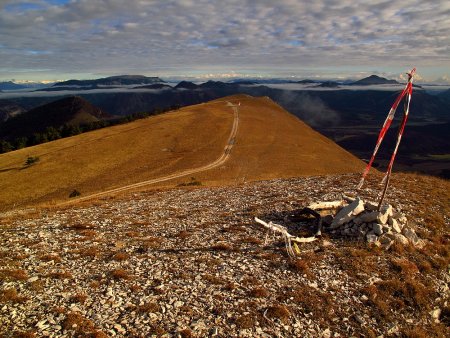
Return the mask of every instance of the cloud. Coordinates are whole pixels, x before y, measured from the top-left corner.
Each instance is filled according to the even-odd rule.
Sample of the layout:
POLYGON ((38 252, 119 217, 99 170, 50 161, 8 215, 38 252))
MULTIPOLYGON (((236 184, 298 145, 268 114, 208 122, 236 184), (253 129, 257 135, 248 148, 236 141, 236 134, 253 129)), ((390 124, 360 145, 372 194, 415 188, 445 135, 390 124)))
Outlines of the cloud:
POLYGON ((8 75, 16 69, 49 68, 54 74, 95 73, 105 74, 135 72, 155 75, 202 69, 212 72, 227 72, 231 69, 267 72, 280 68, 294 72, 300 68, 329 69, 335 67, 367 69, 394 68, 401 72, 413 66, 426 70, 437 65, 444 69, 450 69, 450 2, 443 0, 425 2, 417 0, 394 1, 376 0, 370 2, 347 0, 327 0, 308 2, 289 0, 270 1, 236 0, 222 1, 214 0, 163 0, 159 1, 141 0, 74 0, 70 1, 54 0, 0 0, 0 55, 3 67, 9 69, 8 75), (46 51, 46 53, 30 53, 26 51, 46 51))

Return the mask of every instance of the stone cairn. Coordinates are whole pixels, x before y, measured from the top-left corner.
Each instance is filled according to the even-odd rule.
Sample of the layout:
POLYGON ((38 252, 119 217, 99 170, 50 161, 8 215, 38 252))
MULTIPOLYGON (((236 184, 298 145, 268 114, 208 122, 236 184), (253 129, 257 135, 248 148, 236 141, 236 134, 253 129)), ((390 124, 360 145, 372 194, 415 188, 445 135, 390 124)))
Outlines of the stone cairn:
MULTIPOLYGON (((424 243, 419 238, 413 229, 408 226, 406 216, 399 211, 397 211, 389 204, 383 205, 378 212, 377 204, 370 202, 366 202, 358 197, 353 200, 352 199, 348 205, 342 206, 335 216, 330 215, 322 218, 324 225, 324 230, 332 234, 361 239, 365 239, 368 242, 382 247, 388 249, 396 242, 406 245, 411 244, 415 246, 420 246, 424 243)), ((316 204, 320 207, 320 202, 316 204)))
POLYGON ((296 255, 296 243, 305 243, 312 242, 318 239, 322 232, 326 232, 336 235, 353 238, 366 241, 387 250, 396 242, 405 245, 411 244, 418 247, 422 247, 424 243, 417 235, 413 229, 408 226, 406 216, 402 213, 394 209, 391 204, 383 205, 378 212, 378 205, 372 202, 366 202, 358 197, 354 199, 344 196, 344 199, 337 201, 330 201, 313 203, 299 211, 298 214, 309 214, 315 216, 318 220, 317 229, 314 235, 310 237, 297 237, 289 233, 285 226, 271 222, 268 223, 256 217, 255 221, 267 229, 265 245, 267 243, 269 232, 278 233, 284 238, 288 254, 293 257, 296 255))

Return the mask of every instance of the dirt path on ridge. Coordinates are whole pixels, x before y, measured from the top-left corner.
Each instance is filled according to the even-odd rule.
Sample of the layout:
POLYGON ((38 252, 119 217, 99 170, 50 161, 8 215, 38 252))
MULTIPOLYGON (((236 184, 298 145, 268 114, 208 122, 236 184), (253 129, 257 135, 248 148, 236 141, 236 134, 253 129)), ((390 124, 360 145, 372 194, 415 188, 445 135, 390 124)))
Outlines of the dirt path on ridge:
POLYGON ((228 106, 232 108, 234 117, 232 128, 230 134, 223 151, 220 157, 213 162, 197 168, 189 169, 162 177, 143 181, 117 188, 108 190, 60 203, 57 205, 62 206, 77 202, 83 201, 104 196, 109 194, 116 193, 162 182, 201 172, 215 168, 224 164, 229 159, 233 146, 234 146, 239 124, 239 113, 238 109, 239 105, 234 105, 230 102, 226 100, 228 106))

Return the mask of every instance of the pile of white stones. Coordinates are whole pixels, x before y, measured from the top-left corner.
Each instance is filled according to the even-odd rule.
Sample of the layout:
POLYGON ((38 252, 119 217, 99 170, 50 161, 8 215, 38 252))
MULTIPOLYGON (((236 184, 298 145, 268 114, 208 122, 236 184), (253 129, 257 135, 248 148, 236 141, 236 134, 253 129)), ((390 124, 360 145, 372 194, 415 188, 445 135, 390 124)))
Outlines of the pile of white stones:
POLYGON ((370 202, 366 202, 360 198, 356 198, 350 203, 338 211, 327 228, 330 233, 348 237, 353 237, 365 240, 370 243, 381 246, 388 250, 395 241, 404 245, 411 244, 415 246, 419 246, 423 245, 423 241, 418 237, 414 230, 407 225, 407 219, 405 215, 399 211, 395 210, 390 204, 383 205, 378 212, 377 204, 370 202))

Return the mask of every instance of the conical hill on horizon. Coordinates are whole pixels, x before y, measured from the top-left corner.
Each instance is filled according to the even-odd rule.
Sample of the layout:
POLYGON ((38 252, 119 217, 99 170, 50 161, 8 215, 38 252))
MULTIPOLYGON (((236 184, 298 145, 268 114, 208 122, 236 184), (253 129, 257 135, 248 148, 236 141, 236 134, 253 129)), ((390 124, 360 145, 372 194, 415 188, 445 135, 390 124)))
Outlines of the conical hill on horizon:
POLYGON ((153 187, 175 187, 181 184, 189 184, 194 180, 203 186, 231 184, 239 184, 251 181, 278 178, 360 172, 364 166, 363 162, 311 128, 268 98, 243 95, 235 95, 125 124, 106 128, 0 155, 0 204, 3 209, 34 204, 67 201, 71 192, 76 190, 85 196, 145 181, 168 177, 176 177, 148 186, 153 187), (40 160, 30 166, 24 165, 29 156, 40 160))
POLYGON ((41 132, 50 127, 58 128, 65 125, 70 126, 78 126, 95 122, 112 117, 83 98, 78 96, 69 96, 35 108, 9 119, 0 126, 0 137, 5 139, 30 136, 37 132, 41 132))

